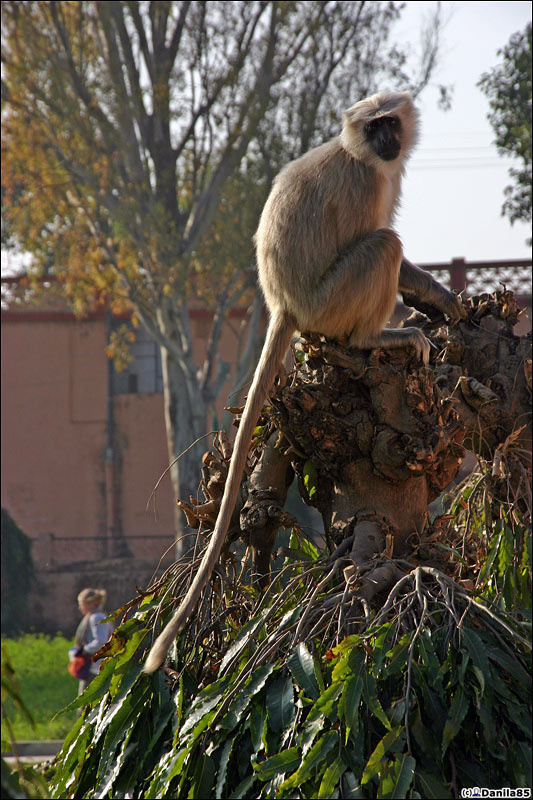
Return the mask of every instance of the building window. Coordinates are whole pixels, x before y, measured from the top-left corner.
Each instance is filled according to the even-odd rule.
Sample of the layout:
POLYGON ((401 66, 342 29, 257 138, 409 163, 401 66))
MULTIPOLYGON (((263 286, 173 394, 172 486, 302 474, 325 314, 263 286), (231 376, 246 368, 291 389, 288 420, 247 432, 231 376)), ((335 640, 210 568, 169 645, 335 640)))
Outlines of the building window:
MULTIPOLYGON (((162 393, 163 389, 160 348, 155 341, 141 325, 134 329, 136 338, 135 342, 131 345, 130 350, 133 359, 120 373, 113 369, 113 394, 139 394, 162 393)), ((117 322, 117 325, 123 325, 123 322, 117 322)))

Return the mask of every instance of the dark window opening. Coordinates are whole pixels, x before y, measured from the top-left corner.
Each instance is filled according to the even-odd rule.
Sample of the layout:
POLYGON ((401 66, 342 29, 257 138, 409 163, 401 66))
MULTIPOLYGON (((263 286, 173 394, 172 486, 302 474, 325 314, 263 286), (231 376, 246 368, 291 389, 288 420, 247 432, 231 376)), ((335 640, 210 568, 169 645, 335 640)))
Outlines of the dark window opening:
MULTIPOLYGON (((130 353, 133 359, 121 372, 113 371, 113 394, 139 394, 162 393, 163 389, 160 348, 155 341, 143 327, 132 328, 135 334, 136 339, 130 346, 130 353)), ((125 323, 118 321, 114 325, 118 327, 125 323)))

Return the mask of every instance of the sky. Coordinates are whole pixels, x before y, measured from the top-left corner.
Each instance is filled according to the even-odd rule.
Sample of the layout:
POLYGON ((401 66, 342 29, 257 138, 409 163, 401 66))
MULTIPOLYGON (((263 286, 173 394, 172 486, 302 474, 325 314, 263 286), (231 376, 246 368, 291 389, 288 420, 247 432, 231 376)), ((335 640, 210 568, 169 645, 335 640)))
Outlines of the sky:
MULTIPOLYGON (((489 107, 487 98, 476 85, 482 73, 488 71, 502 61, 496 51, 505 46, 513 33, 524 29, 531 16, 531 3, 507 2, 442 2, 443 16, 447 22, 443 32, 440 63, 430 85, 416 103, 421 111, 422 133, 419 143, 408 164, 403 190, 402 204, 395 226, 403 242, 406 256, 417 264, 448 261, 455 257, 463 257, 470 261, 521 258, 531 257, 531 249, 524 243, 530 232, 529 224, 515 222, 513 226, 501 214, 505 186, 511 182, 507 171, 515 160, 500 155, 493 144, 494 134, 487 117, 489 107), (451 110, 444 112, 437 107, 437 84, 452 84, 454 88, 451 110)), ((407 2, 403 15, 402 30, 415 45, 422 18, 435 8, 436 2, 407 2)))
MULTIPOLYGON (((499 155, 493 143, 494 133, 486 117, 489 110, 487 98, 476 85, 482 73, 489 70, 500 62, 497 50, 505 46, 512 34, 524 28, 531 15, 530 2, 442 2, 442 8, 445 21, 439 65, 430 85, 418 100, 422 122, 421 139, 409 163, 404 184, 402 204, 395 226, 402 239, 406 256, 419 264, 451 261, 453 257, 463 257, 470 261, 527 258, 532 254, 525 241, 529 234, 529 225, 517 222, 512 226, 501 214, 505 186, 511 182, 507 173, 514 160, 499 155), (454 88, 451 110, 445 112, 438 109, 438 84, 451 84, 454 88)), ((422 19, 435 9, 436 2, 413 1, 406 3, 401 22, 395 29, 396 38, 406 36, 416 51, 422 19)), ((12 274, 21 263, 20 259, 2 252, 2 274, 12 274)))

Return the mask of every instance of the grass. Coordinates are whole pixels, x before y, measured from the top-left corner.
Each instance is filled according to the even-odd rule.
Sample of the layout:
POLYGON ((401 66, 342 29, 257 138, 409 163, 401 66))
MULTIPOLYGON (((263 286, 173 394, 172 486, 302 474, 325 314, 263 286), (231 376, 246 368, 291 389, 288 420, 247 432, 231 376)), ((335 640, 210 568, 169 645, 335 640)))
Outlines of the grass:
POLYGON ((15 677, 20 696, 33 718, 35 725, 34 729, 20 710, 16 708, 10 698, 6 699, 5 708, 7 716, 12 726, 14 736, 16 741, 63 739, 77 719, 75 710, 52 720, 53 716, 77 696, 78 681, 67 672, 68 649, 73 646, 72 640, 66 639, 60 633, 53 637, 42 634, 25 634, 12 639, 2 637, 2 650, 6 652, 15 672, 15 677))

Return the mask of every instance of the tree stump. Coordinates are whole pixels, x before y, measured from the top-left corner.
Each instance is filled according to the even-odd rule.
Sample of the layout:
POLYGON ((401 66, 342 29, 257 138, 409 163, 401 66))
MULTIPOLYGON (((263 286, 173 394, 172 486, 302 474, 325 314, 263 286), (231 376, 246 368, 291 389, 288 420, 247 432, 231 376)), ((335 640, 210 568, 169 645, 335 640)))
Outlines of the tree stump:
MULTIPOLYGON (((280 524, 291 525, 284 508, 288 486, 296 474, 302 499, 320 511, 330 552, 350 558, 344 573, 348 581, 356 573, 358 595, 368 600, 377 592, 388 588, 401 574, 398 563, 409 558, 413 546, 428 529, 428 507, 453 481, 465 456, 465 446, 482 458, 507 459, 506 474, 513 473, 516 491, 527 493, 531 476, 531 336, 517 337, 512 331, 520 313, 511 292, 504 291, 468 299, 466 319, 451 327, 417 312, 404 324, 420 326, 434 345, 428 367, 421 362, 412 348, 384 350, 357 350, 315 334, 304 335, 294 348, 296 367, 292 373, 280 377, 260 421, 257 437, 233 519, 229 542, 241 533, 253 550, 253 574, 262 586, 268 581, 270 557, 280 524)), ((227 444, 218 456, 204 459, 204 491, 206 503, 187 508, 190 524, 211 526, 219 503, 230 450, 227 444)))

